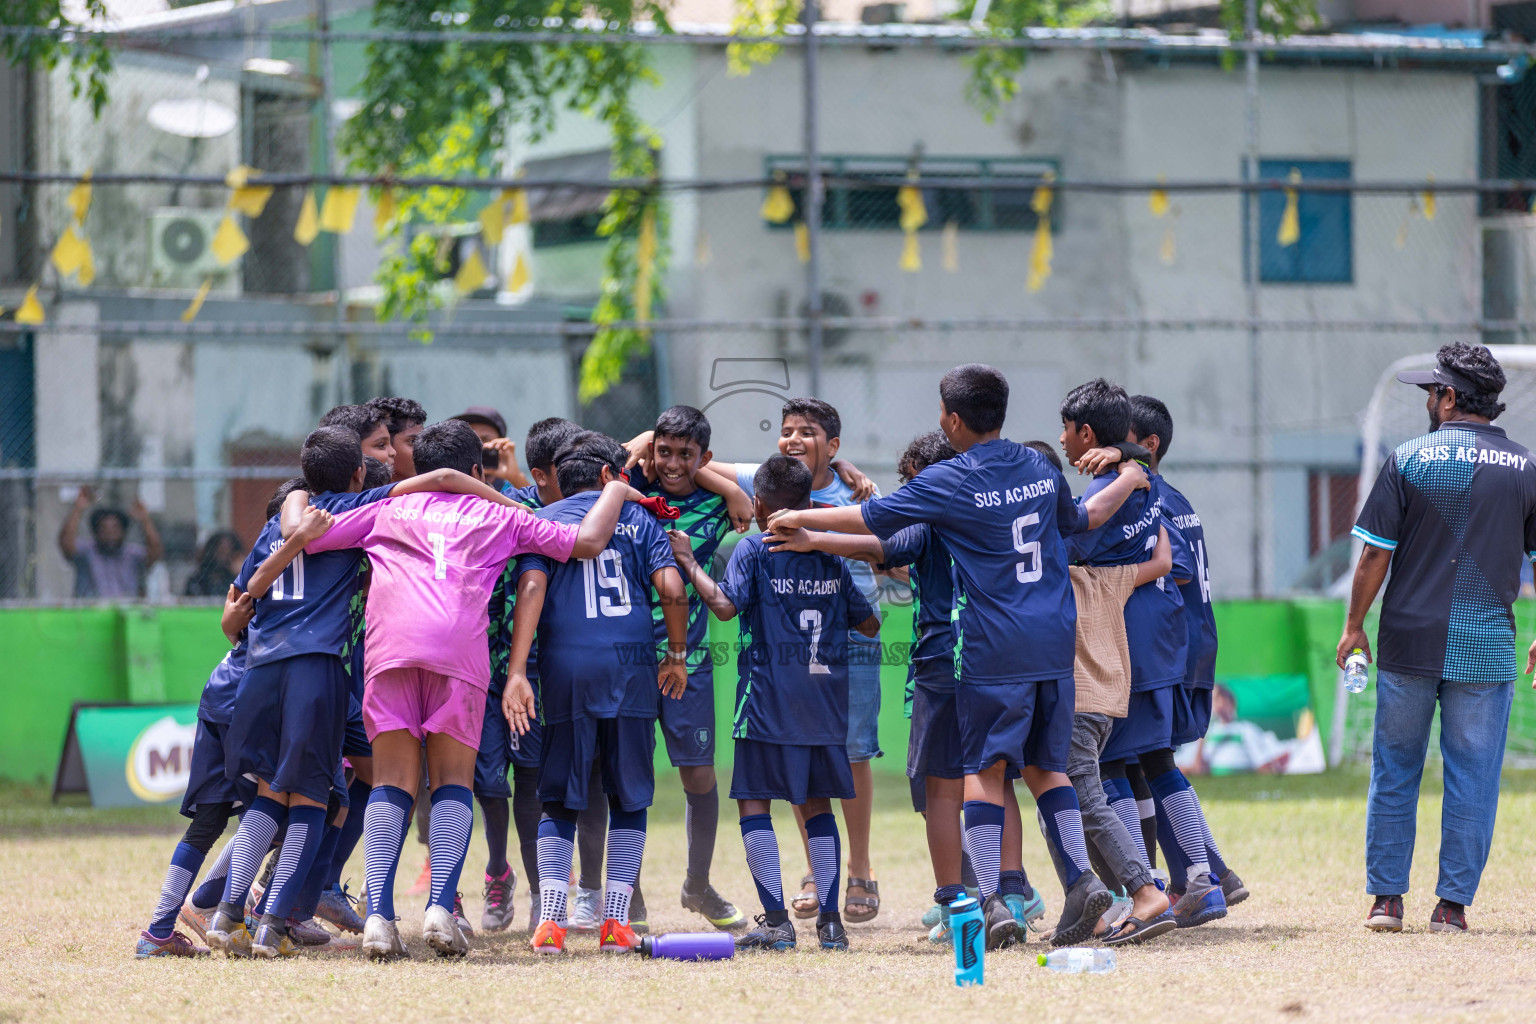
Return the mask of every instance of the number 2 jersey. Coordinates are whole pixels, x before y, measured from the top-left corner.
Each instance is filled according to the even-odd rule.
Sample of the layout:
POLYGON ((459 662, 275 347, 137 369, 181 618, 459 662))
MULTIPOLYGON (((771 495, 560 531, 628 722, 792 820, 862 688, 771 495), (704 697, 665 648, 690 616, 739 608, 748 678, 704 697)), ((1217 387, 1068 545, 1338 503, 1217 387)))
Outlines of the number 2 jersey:
MULTIPOLYGON (((657 717, 658 661, 652 623, 652 573, 676 565, 668 539, 652 515, 633 502, 625 502, 609 545, 594 558, 574 560, 559 566, 538 555, 518 559, 518 577, 536 569, 549 577, 538 627, 537 654, 542 714, 546 723, 562 723, 576 718, 657 717)), ((562 525, 581 522, 601 494, 596 490, 580 492, 539 510, 539 521, 562 525)))
MULTIPOLYGON (((363 558, 361 551, 333 551, 323 554, 300 553, 274 582, 266 595, 255 601, 255 615, 249 627, 248 667, 253 667, 304 654, 328 654, 340 656, 352 633, 350 609, 361 582, 360 569, 363 558)), ((250 579, 262 563, 283 544, 278 515, 267 521, 234 582, 239 590, 248 590, 250 579)), ((311 496, 310 504, 338 516, 388 499, 391 486, 360 492, 327 492, 311 496)))
POLYGON ((488 625, 487 606, 490 593, 510 557, 532 552, 563 561, 571 556, 579 526, 536 518, 525 509, 500 506, 475 496, 415 492, 339 515, 331 529, 307 548, 308 552, 361 548, 370 558, 372 577, 366 608, 365 671, 369 679, 391 668, 418 667, 486 689, 489 682, 488 625))
POLYGON ((1076 616, 1063 537, 1087 527, 1088 515, 1075 503, 1062 475, 1036 450, 1002 438, 975 444, 957 457, 929 466, 889 496, 869 500, 863 507, 866 526, 883 541, 917 522, 929 524, 948 549, 955 569, 959 682, 966 686, 1069 679, 1073 676, 1076 616))
POLYGON ((721 589, 737 608, 739 620, 738 682, 732 737, 786 745, 845 746, 848 728, 848 631, 876 613, 855 584, 845 560, 823 553, 770 552, 761 534, 739 541, 728 564, 721 589))

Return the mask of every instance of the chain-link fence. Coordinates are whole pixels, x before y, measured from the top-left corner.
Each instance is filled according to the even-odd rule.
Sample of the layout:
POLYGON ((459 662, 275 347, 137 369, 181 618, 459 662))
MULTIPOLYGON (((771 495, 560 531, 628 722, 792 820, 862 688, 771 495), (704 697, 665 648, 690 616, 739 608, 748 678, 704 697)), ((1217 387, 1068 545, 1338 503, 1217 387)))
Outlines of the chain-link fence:
MULTIPOLYGON (((605 127, 569 111, 539 137, 515 129, 506 151, 442 218, 396 221, 387 206, 443 180, 349 175, 328 140, 360 109, 371 38, 367 6, 332 2, 330 33, 309 3, 262 4, 259 25, 239 9, 118 27, 106 37, 117 55, 101 117, 70 92, 66 67, 0 71, 0 203, 0 599, 44 602, 90 595, 80 581, 94 526, 158 556, 133 588, 158 601, 202 592, 253 539, 269 491, 295 468, 297 443, 329 406, 389 393, 417 397, 435 420, 476 404, 499 407, 515 440, 537 419, 558 414, 626 438, 674 401, 708 409, 716 459, 753 462, 772 452, 783 398, 815 390, 842 412, 841 454, 890 489, 901 448, 936 421, 938 375, 961 360, 999 365, 1014 384, 1008 435, 1055 440, 1065 391, 1100 374, 1168 402, 1177 430, 1163 471, 1202 512, 1218 597, 1330 591, 1345 572, 1361 462, 1361 418, 1375 384, 1390 363, 1457 338, 1521 342, 1532 326, 1533 167, 1519 140, 1531 84, 1498 71, 1524 52, 1456 37, 1345 34, 1230 44, 1224 35, 1113 29, 1033 32, 1004 42, 1026 54, 1016 96, 987 117, 967 99, 980 37, 962 24, 821 25, 811 105, 819 122, 807 145, 806 34, 791 35, 779 57, 745 77, 731 74, 724 30, 680 25, 671 37, 546 27, 602 45, 639 42, 658 76, 634 101, 659 143, 659 180, 665 214, 656 263, 665 296, 646 325, 652 343, 599 400, 577 399, 609 242, 600 233, 611 168, 605 127), (424 291, 441 304, 427 325, 377 321, 376 304, 398 284, 379 268, 422 235, 436 253, 424 291)), ((465 47, 539 46, 536 31, 463 34, 465 47)))

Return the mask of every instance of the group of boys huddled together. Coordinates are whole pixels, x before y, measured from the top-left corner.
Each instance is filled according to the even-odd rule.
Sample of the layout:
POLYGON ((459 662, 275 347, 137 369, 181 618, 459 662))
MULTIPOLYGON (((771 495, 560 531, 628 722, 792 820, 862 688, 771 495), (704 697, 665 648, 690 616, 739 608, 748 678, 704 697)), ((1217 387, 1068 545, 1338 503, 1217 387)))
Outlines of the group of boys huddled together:
POLYGON ((913 804, 924 816, 936 883, 929 938, 949 942, 949 905, 970 891, 982 902, 989 949, 1014 944, 1045 914, 1022 869, 1022 823, 1012 781, 1024 779, 1066 895, 1051 942, 1135 942, 1221 917, 1248 892, 1222 859, 1172 749, 1203 734, 1210 715, 1216 640, 1200 519, 1156 470, 1173 432, 1164 404, 1097 379, 1072 391, 1061 404, 1063 451, 1093 481, 1075 501, 1051 445, 1002 439, 1009 384, 997 369, 973 363, 950 371, 939 383, 940 429, 914 439, 898 463, 903 486, 887 497, 836 454, 841 425, 835 408, 814 398, 786 402, 777 455, 758 465, 712 462, 710 425, 700 410, 676 405, 627 445, 559 418, 533 424, 523 450, 533 482, 520 486, 508 445, 476 410, 430 426, 419 403, 394 397, 330 410, 302 445, 302 477, 283 483, 226 599, 222 626, 233 647, 204 687, 183 814, 191 817, 136 955, 293 957, 304 946, 349 946, 317 922, 356 934, 370 959, 405 957, 394 906, 395 873, 417 801, 428 807, 429 895, 420 935, 441 956, 464 956, 472 933, 457 892, 479 799, 488 843, 483 929, 509 928, 516 877, 507 858, 509 820, 515 824, 530 893, 529 942, 536 953, 564 953, 568 929, 596 930, 601 951, 630 952, 647 926, 639 881, 654 780, 657 721, 686 794, 688 855, 681 902, 748 949, 789 950, 797 944, 790 912, 814 918, 821 948, 849 948, 839 902, 842 838, 830 801, 841 800, 849 838, 848 921, 873 918, 880 900, 869 866, 869 760, 877 755, 881 651, 905 651, 913 804), (764 910, 753 927, 708 881, 719 815, 708 616, 739 620, 732 783, 748 865, 764 910), (787 907, 770 804, 792 804, 811 868, 787 907), (911 585, 913 642, 881 648, 877 573, 911 585), (358 915, 340 876, 362 841, 365 916, 358 915), (200 867, 235 814, 240 824, 195 892, 200 867), (720 542, 756 522, 718 572, 720 542), (1159 842, 1172 878, 1153 876, 1159 842), (578 844, 582 882, 569 898, 578 844))

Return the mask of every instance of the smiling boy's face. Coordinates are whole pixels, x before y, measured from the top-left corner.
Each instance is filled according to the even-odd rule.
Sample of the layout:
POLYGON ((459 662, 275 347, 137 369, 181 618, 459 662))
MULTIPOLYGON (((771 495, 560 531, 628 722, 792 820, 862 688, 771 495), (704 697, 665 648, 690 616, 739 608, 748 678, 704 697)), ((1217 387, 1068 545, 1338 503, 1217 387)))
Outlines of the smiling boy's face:
POLYGON ((653 467, 661 490, 665 493, 677 496, 689 496, 696 488, 695 477, 701 467, 710 461, 712 453, 702 449, 693 439, 664 435, 656 435, 652 443, 653 467))
POLYGON ((840 446, 840 439, 828 439, 821 425, 800 415, 793 414, 784 417, 778 442, 779 451, 782 455, 799 460, 810 470, 814 481, 821 481, 840 446))

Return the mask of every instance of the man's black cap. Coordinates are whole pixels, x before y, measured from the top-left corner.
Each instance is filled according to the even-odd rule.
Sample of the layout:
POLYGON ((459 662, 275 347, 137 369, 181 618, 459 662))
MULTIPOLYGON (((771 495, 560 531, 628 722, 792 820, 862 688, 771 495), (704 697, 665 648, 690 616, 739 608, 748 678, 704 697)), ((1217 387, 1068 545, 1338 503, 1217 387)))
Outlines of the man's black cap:
POLYGON ((494 408, 482 406, 473 406, 450 419, 463 421, 470 424, 483 423, 495 428, 497 437, 506 437, 506 422, 500 413, 494 408))

